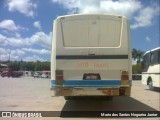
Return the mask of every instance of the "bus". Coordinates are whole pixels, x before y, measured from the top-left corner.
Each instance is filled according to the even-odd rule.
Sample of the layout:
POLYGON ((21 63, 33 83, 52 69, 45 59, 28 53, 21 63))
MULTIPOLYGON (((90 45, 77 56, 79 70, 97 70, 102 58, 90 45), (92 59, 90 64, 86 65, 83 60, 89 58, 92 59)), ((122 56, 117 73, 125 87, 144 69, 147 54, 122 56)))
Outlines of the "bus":
POLYGON ((53 29, 52 49, 51 56, 51 96, 64 96, 65 100, 70 100, 78 97, 83 98, 83 96, 89 98, 94 97, 99 98, 106 98, 110 100, 115 96, 130 96, 131 88, 132 71, 130 39, 130 28, 128 20, 125 16, 118 15, 98 14, 75 14, 73 15, 68 15, 59 17, 54 20, 53 29))
POLYGON ((143 55, 142 68, 142 84, 147 85, 148 85, 150 90, 154 90, 156 88, 160 88, 160 47, 158 47, 156 48, 148 51, 143 55))

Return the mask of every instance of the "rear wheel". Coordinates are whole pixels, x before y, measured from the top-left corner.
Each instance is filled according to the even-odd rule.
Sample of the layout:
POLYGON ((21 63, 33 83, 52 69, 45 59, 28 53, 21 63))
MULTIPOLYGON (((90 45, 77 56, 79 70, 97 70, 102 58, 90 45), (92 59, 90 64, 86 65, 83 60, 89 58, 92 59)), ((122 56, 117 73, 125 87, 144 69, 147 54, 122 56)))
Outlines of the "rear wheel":
POLYGON ((86 99, 86 96, 64 96, 65 100, 82 100, 86 99))
POLYGON ((64 99, 67 100, 73 100, 73 97, 71 96, 64 96, 64 99))

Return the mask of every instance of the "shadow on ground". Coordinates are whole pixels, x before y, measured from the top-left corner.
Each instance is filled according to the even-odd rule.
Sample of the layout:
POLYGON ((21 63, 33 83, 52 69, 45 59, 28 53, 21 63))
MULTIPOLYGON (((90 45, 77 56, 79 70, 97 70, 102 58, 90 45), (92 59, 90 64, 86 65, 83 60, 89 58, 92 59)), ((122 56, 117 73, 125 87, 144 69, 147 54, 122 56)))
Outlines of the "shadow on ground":
POLYGON ((61 112, 61 117, 72 117, 70 116, 78 117, 82 117, 80 116, 87 117, 100 116, 102 112, 103 113, 117 113, 118 116, 119 112, 121 113, 125 113, 130 111, 131 112, 136 112, 137 114, 138 110, 140 112, 144 111, 149 112, 157 111, 157 110, 135 99, 130 97, 116 97, 111 101, 102 100, 90 99, 85 99, 66 101, 66 102, 61 112))
POLYGON ((88 100, 89 99, 85 100, 80 99, 82 100, 80 100, 66 101, 66 102, 63 108, 62 107, 62 111, 155 111, 157 110, 153 108, 133 98, 129 97, 115 97, 112 101, 100 100, 96 100, 92 99, 88 100))
MULTIPOLYGON (((156 92, 160 93, 160 88, 153 88, 155 89, 151 91, 156 92)), ((152 90, 149 89, 144 89, 150 91, 152 90)))

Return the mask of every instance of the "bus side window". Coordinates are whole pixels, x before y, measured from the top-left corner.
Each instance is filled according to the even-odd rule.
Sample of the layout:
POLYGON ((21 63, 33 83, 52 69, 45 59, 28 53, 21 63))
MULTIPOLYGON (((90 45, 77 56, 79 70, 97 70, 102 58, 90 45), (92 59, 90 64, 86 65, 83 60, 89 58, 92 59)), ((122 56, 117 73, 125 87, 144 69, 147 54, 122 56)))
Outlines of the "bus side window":
POLYGON ((158 64, 160 64, 160 49, 158 52, 158 64))
POLYGON ((155 51, 151 53, 150 60, 151 65, 155 65, 158 64, 158 51, 155 51))
POLYGON ((151 53, 150 56, 150 64, 153 65, 153 53, 151 53))
POLYGON ((150 54, 148 53, 144 56, 143 56, 142 69, 143 72, 146 72, 147 71, 150 64, 150 54))

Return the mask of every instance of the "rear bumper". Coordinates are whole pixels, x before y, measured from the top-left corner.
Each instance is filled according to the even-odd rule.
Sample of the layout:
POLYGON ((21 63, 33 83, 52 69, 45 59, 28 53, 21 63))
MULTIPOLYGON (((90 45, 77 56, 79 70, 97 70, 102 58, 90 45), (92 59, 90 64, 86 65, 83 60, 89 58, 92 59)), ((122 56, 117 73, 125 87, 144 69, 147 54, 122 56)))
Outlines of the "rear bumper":
POLYGON ((51 96, 130 96, 130 94, 131 88, 129 87, 112 88, 107 88, 109 87, 104 88, 104 87, 95 88, 89 87, 91 88, 86 87, 88 88, 80 87, 71 87, 73 88, 67 87, 60 87, 58 88, 53 88, 49 89, 51 90, 51 96))
POLYGON ((52 86, 50 90, 51 92, 51 96, 130 96, 131 88, 131 86, 129 85, 123 85, 122 87, 120 80, 109 80, 111 81, 106 80, 102 81, 104 80, 98 81, 100 82, 94 80, 94 82, 89 81, 85 81, 83 84, 83 81, 81 80, 82 82, 77 82, 79 81, 74 82, 70 82, 72 81, 66 83, 62 86, 55 85, 55 81, 53 81, 51 82, 52 86))

